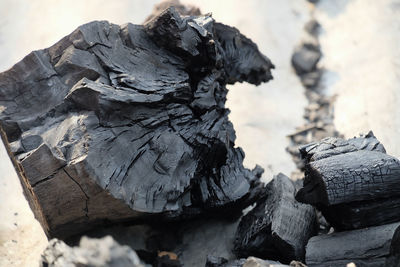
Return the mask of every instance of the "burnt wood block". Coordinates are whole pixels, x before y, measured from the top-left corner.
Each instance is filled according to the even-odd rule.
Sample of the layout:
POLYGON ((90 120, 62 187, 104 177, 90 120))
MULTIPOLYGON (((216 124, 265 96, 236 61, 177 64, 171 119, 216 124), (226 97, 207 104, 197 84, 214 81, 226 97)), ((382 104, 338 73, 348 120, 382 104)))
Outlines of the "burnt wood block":
POLYGON ((235 148, 235 132, 228 118, 229 110, 225 108, 227 90, 225 84, 246 81, 257 85, 272 78, 270 70, 274 67, 267 57, 261 54, 255 44, 236 29, 216 22, 210 15, 181 17, 173 8, 169 8, 143 25, 128 24, 120 26, 104 21, 96 21, 83 25, 48 49, 32 52, 9 70, 0 74, 0 123, 6 133, 3 137, 18 170, 24 188, 35 214, 50 237, 63 237, 82 231, 95 225, 120 221, 147 221, 158 222, 214 215, 231 216, 250 203, 254 185, 259 185, 258 176, 242 166, 244 154, 240 148, 235 148))
POLYGON ((399 225, 399 223, 378 226, 350 231, 338 232, 326 235, 313 236, 309 241, 306 248, 306 265, 309 266, 327 267, 334 266, 346 266, 347 263, 353 262, 358 266, 385 266, 386 257, 389 255, 392 238, 396 229, 399 225))
POLYGON ((277 260, 283 263, 289 263, 293 260, 304 260, 305 252, 305 247, 310 237, 317 233, 317 219, 315 209, 310 205, 300 203, 295 200, 295 183, 283 174, 278 174, 267 186, 265 196, 258 201, 256 207, 242 218, 238 227, 236 234, 234 251, 239 257, 256 256, 264 259, 277 260))
POLYGON ((337 230, 347 230, 379 225, 400 221, 400 214, 396 211, 400 204, 400 161, 396 158, 386 154, 384 147, 375 137, 371 131, 366 135, 356 138, 345 140, 338 138, 327 138, 318 143, 307 144, 299 149, 305 162, 305 177, 304 184, 297 194, 296 199, 302 202, 314 205, 321 210, 328 222, 337 230))

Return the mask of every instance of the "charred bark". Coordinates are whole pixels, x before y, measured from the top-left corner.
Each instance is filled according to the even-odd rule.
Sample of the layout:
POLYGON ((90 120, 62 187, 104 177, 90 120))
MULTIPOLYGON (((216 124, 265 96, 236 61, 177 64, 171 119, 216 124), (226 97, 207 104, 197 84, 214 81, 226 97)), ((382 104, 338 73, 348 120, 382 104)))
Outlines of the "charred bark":
POLYGON ((299 203, 294 199, 295 191, 295 185, 289 178, 282 174, 279 174, 267 185, 266 196, 258 201, 256 207, 242 218, 238 227, 236 234, 234 251, 240 257, 254 256, 266 259, 277 260, 284 263, 288 263, 293 260, 304 260, 305 252, 305 246, 309 238, 316 233, 317 226, 315 209, 312 206, 299 203))
POLYGON ((30 193, 28 197, 36 214, 49 236, 63 237, 106 222, 146 220, 150 218, 160 220, 178 220, 212 213, 230 216, 248 204, 258 178, 242 165, 244 154, 242 150, 234 147, 235 135, 225 104, 227 91, 225 84, 244 81, 256 84, 272 79, 270 71, 272 63, 258 51, 257 46, 233 28, 214 22, 210 15, 182 17, 173 8, 169 8, 144 25, 127 24, 120 26, 103 21, 96 21, 83 25, 50 48, 33 52, 9 70, 0 74, 0 106, 4 107, 0 113, 0 121, 9 141, 8 145, 20 168, 21 181, 30 193))
POLYGON ((317 206, 331 225, 337 230, 356 229, 395 222, 400 220, 400 214, 395 210, 400 204, 400 161, 392 156, 387 155, 383 146, 371 133, 357 138, 346 140, 338 138, 327 138, 318 143, 314 143, 301 147, 300 151, 306 163, 304 186, 299 191, 295 198, 299 201, 317 206))

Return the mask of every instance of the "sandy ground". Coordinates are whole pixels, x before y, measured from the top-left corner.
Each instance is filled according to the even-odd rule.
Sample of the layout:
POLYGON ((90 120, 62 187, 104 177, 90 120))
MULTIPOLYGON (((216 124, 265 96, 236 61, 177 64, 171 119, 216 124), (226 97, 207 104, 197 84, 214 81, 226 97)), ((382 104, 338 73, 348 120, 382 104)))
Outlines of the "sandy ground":
POLYGON ((338 98, 335 104, 335 127, 348 138, 372 130, 377 137, 384 145, 388 153, 400 158, 400 42, 400 0, 354 0, 350 1, 340 0, 331 1, 327 0, 319 3, 315 11, 315 16, 322 26, 323 30, 320 37, 321 47, 324 56, 320 63, 327 69, 323 81, 324 85, 330 94, 337 94, 338 98))
POLYGON ((22 193, 22 188, 16 173, 13 168, 11 161, 8 156, 3 144, 1 142, 0 147, 0 266, 34 266, 31 262, 38 262, 41 253, 47 244, 47 239, 38 221, 36 221, 30 208, 22 193))
MULTIPOLYGON (((280 172, 290 174, 295 168, 290 156, 286 153, 285 148, 288 144, 286 137, 297 126, 302 124, 303 107, 306 103, 302 88, 290 65, 290 57, 294 47, 299 41, 303 25, 309 18, 309 4, 305 1, 293 0, 215 1, 207 0, 195 2, 203 12, 212 12, 216 20, 234 26, 259 45, 260 50, 270 58, 276 66, 273 82, 257 87, 245 83, 229 87, 228 106, 232 112, 230 116, 237 133, 237 145, 242 147, 246 153, 245 165, 251 168, 257 163, 266 168, 264 179, 269 180, 273 174, 280 172)), ((56 1, 48 0, 35 1, 21 0, 0 0, 0 59, 0 71, 4 71, 33 50, 48 47, 72 31, 78 26, 92 20, 108 20, 118 25, 128 22, 141 23, 150 12, 155 1, 115 1, 91 0, 87 1, 67 0, 56 1)), ((34 219, 27 203, 23 196, 20 184, 3 147, 0 143, 0 266, 35 266, 47 241, 39 225, 34 219)), ((183 1, 189 3, 194 1, 183 1)))

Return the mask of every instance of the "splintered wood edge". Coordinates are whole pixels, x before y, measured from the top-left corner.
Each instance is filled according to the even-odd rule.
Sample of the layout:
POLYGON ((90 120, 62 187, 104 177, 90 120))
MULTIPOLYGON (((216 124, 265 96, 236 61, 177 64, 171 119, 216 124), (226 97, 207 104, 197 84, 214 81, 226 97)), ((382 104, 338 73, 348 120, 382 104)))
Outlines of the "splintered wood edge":
POLYGON ((11 151, 9 144, 8 139, 3 129, 0 124, 0 137, 6 149, 8 155, 11 161, 18 176, 23 189, 23 193, 28 202, 30 207, 33 212, 34 216, 40 223, 47 237, 49 238, 49 227, 47 221, 44 216, 42 209, 34 192, 32 187, 29 182, 24 172, 22 165, 18 163, 11 151))

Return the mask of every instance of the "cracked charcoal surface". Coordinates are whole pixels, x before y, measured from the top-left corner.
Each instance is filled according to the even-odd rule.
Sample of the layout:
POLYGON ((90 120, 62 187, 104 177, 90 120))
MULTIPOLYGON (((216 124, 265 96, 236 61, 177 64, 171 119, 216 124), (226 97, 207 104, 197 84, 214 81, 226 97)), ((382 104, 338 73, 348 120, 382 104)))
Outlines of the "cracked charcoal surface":
POLYGON ((385 225, 373 227, 350 231, 333 233, 333 234, 315 236, 310 239, 307 245, 306 252, 306 262, 307 266, 329 267, 330 266, 345 266, 350 262, 354 262, 358 266, 365 266, 369 267, 374 266, 392 266, 390 265, 385 265, 386 257, 389 255, 391 242, 395 231, 399 224, 400 223, 394 223, 385 225))
POLYGON ((258 51, 257 46, 233 28, 216 22, 208 15, 204 16, 181 17, 172 7, 142 26, 130 24, 119 26, 103 21, 96 21, 83 25, 48 49, 34 51, 8 71, 0 74, 0 105, 5 107, 0 114, 0 121, 21 172, 22 182, 35 213, 49 236, 60 236, 73 234, 93 225, 108 222, 151 218, 170 219, 188 218, 223 209, 222 216, 246 205, 258 178, 242 165, 244 154, 240 148, 234 148, 235 132, 227 116, 229 112, 224 106, 227 92, 225 84, 246 81, 257 85, 272 78, 271 73, 272 63, 258 51))
POLYGON ((318 143, 311 143, 300 148, 300 152, 306 164, 306 168, 304 184, 296 196, 299 201, 317 206, 331 225, 337 230, 355 229, 395 222, 400 220, 395 208, 400 206, 400 188, 399 184, 400 174, 400 161, 392 156, 387 155, 383 146, 375 137, 371 131, 366 135, 356 138, 345 140, 338 138, 327 138, 318 143))
POLYGON ((76 266, 87 267, 144 267, 137 255, 130 247, 120 245, 109 236, 99 239, 93 239, 85 237, 81 238, 79 246, 74 247, 70 247, 60 240, 56 239, 51 240, 42 255, 41 266, 56 267, 76 266))
POLYGON ((317 220, 315 210, 311 205, 307 205, 300 203, 295 200, 295 186, 293 181, 283 174, 278 174, 267 186, 266 194, 257 203, 256 207, 242 218, 236 232, 234 252, 240 257, 255 256, 267 259, 276 260, 280 261, 284 263, 289 263, 293 260, 304 260, 305 252, 305 246, 310 237, 316 234, 317 226, 317 220))

